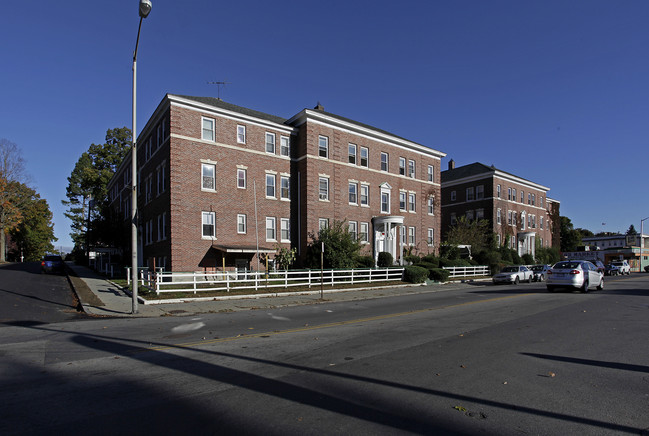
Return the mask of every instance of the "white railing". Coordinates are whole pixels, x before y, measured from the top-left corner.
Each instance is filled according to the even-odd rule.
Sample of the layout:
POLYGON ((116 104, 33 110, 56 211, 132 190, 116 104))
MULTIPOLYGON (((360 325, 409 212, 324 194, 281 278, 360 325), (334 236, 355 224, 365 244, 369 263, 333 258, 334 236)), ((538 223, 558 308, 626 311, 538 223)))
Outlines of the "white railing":
POLYGON ((490 274, 489 267, 487 266, 473 266, 469 267, 442 267, 450 272, 449 278, 467 277, 486 276, 490 274))
POLYGON ((299 286, 309 288, 323 286, 331 286, 347 284, 368 283, 391 281, 398 281, 402 279, 404 268, 389 268, 373 269, 330 270, 300 270, 267 272, 239 272, 235 271, 227 272, 202 273, 196 272, 182 273, 160 272, 155 274, 151 272, 145 273, 145 285, 157 293, 172 292, 191 292, 195 293, 207 291, 258 290, 267 289, 271 292, 277 292, 278 288, 286 289, 299 286))

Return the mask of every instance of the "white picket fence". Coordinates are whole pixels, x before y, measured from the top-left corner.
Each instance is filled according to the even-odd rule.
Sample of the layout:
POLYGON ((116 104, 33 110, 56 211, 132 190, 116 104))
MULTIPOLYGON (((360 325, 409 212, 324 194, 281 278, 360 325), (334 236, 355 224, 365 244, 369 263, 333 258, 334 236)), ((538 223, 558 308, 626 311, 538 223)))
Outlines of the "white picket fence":
POLYGON ((311 288, 317 286, 332 286, 346 284, 370 283, 401 280, 404 268, 381 268, 373 269, 369 269, 299 270, 268 272, 261 271, 257 272, 225 272, 205 273, 195 272, 183 273, 161 272, 154 274, 152 272, 144 274, 144 285, 159 294, 166 292, 185 292, 224 291, 229 292, 233 290, 275 290, 280 287, 286 289, 299 286, 311 288))
POLYGON ((443 267, 443 269, 450 271, 449 279, 450 278, 477 277, 482 276, 486 276, 490 275, 490 271, 488 266, 472 266, 470 267, 443 267))

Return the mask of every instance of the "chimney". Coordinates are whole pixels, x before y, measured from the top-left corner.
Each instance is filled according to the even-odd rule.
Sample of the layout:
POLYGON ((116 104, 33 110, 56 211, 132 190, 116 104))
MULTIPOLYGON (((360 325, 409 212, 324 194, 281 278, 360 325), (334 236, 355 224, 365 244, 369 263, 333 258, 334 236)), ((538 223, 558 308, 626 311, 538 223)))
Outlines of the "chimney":
POLYGON ((317 105, 314 108, 315 110, 324 111, 324 108, 319 101, 318 101, 317 105))
POLYGON ((448 163, 448 169, 451 170, 455 169, 455 163, 453 159, 451 159, 448 163))

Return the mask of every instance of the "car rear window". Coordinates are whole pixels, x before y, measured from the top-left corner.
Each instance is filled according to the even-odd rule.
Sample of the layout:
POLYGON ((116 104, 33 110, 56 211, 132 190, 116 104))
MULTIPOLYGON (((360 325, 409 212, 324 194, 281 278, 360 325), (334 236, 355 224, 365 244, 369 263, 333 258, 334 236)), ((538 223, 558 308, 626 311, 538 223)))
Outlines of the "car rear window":
POLYGON ((62 260, 60 256, 56 255, 49 255, 45 256, 44 260, 49 261, 60 261, 62 260))
POLYGON ((518 267, 506 267, 502 269, 502 272, 518 272, 518 267))
POLYGON ((570 269, 577 268, 581 265, 580 264, 579 262, 559 262, 553 266, 554 269, 570 269))

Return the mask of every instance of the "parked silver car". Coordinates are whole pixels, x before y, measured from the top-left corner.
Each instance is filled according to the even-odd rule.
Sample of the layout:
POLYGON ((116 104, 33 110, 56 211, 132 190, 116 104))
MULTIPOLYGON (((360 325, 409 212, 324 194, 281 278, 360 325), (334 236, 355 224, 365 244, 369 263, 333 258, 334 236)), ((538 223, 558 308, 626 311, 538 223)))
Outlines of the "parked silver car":
POLYGON ((597 291, 604 289, 604 276, 592 262, 580 260, 574 260, 572 261, 562 261, 557 263, 548 271, 546 285, 548 291, 551 292, 560 287, 577 288, 583 292, 587 292, 589 288, 596 287, 597 291))
POLYGON ((522 281, 526 281, 529 283, 531 283, 533 276, 533 272, 526 267, 527 266, 509 266, 505 267, 498 273, 494 275, 492 280, 494 284, 503 283, 510 283, 517 284, 522 281))
POLYGON ((532 269, 533 275, 533 281, 545 281, 545 280, 547 276, 547 272, 551 269, 551 265, 545 265, 542 264, 538 265, 534 265, 530 266, 531 271, 532 269))

